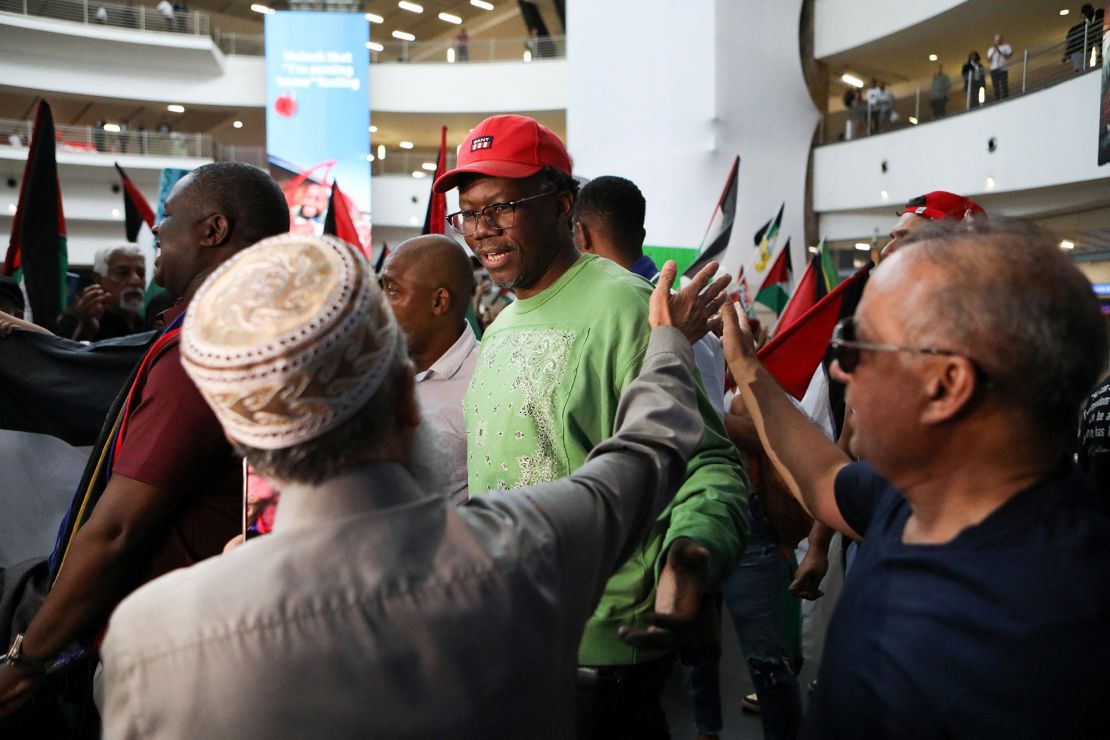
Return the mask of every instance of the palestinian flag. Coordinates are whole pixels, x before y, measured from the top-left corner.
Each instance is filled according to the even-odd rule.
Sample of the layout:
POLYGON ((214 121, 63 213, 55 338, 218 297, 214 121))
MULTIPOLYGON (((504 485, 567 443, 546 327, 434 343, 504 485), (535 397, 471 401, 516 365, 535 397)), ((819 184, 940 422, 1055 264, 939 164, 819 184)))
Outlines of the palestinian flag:
POLYGON ((40 101, 36 114, 32 137, 2 274, 22 279, 29 300, 33 322, 51 331, 55 329, 56 319, 64 308, 67 261, 66 233, 57 170, 55 147, 55 130, 50 106, 44 101, 40 101))
POLYGON ((836 324, 840 319, 853 313, 872 266, 868 265, 843 282, 760 349, 758 355, 768 371, 789 394, 800 400, 804 396, 813 376, 828 351, 828 343, 836 324))
MULTIPOLYGON (((421 233, 425 235, 430 234, 444 234, 446 226, 446 193, 436 193, 433 186, 430 193, 425 220, 421 233)), ((436 163, 436 168, 432 178, 432 183, 446 172, 446 159, 447 153, 446 144, 447 126, 442 126, 441 131, 441 144, 436 163)))
POLYGON ((755 298, 755 302, 761 303, 771 309, 777 316, 781 314, 788 301, 793 273, 790 252, 790 240, 788 239, 766 276, 760 289, 755 298))
POLYGON ((736 156, 732 164, 730 171, 706 232, 699 247, 698 255, 682 274, 686 277, 692 277, 708 263, 715 260, 719 261, 727 249, 735 219, 738 196, 738 172, 740 157, 736 156))
POLYGON ((738 302, 746 313, 750 315, 752 309, 750 292, 743 265, 741 265, 737 273, 736 288, 734 295, 734 302, 738 302))
POLYGON ((145 223, 148 228, 152 228, 155 222, 154 212, 141 192, 134 184, 119 165, 114 163, 120 178, 123 192, 126 240, 131 243, 136 243, 143 224, 145 223))
POLYGON ((777 333, 786 329, 826 295, 840 282, 825 240, 823 240, 817 252, 812 258, 779 319, 775 331, 777 333))
POLYGON ((362 248, 358 233, 351 216, 352 205, 350 201, 340 189, 337 180, 333 180, 329 201, 328 209, 323 228, 323 234, 334 236, 355 247, 362 248))
POLYGON ((774 252, 784 213, 785 203, 783 203, 776 216, 761 227, 754 236, 754 243, 758 251, 758 255, 755 262, 756 271, 762 272, 766 267, 774 252))

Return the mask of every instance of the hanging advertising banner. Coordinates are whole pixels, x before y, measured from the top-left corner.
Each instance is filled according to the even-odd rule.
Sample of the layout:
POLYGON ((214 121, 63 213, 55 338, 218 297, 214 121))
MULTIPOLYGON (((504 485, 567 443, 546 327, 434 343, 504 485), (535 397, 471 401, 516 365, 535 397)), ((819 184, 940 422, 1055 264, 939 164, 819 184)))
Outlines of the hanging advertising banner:
POLYGON ((352 217, 364 249, 370 245, 369 80, 369 25, 361 13, 280 11, 265 15, 266 113, 267 158, 272 175, 283 189, 291 209, 291 231, 322 234, 332 182, 338 182, 351 207, 352 217))
POLYGON ((1101 33, 1100 52, 1102 57, 1100 118, 1098 164, 1102 165, 1110 162, 1110 65, 1107 61, 1107 56, 1110 52, 1110 0, 1108 3, 1101 19, 1101 33))

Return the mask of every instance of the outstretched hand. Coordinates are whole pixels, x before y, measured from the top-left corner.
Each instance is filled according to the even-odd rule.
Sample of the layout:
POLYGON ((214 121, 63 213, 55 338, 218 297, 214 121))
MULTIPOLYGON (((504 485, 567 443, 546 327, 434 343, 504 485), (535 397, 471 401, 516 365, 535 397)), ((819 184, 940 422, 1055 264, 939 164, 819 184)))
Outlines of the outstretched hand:
POLYGON ((655 609, 645 616, 650 625, 647 629, 636 630, 626 626, 620 628, 618 634, 623 641, 636 647, 652 649, 677 647, 684 661, 688 662, 719 649, 719 615, 714 598, 705 598, 705 583, 708 570, 709 552, 690 538, 678 538, 669 546, 666 563, 660 574, 656 592, 655 609))
MULTIPOLYGON (((711 329, 710 320, 718 311, 726 299, 725 290, 731 281, 731 277, 726 273, 710 284, 710 281, 720 268, 718 262, 710 262, 701 269, 687 285, 677 292, 670 295, 669 308, 672 324, 681 330, 691 344, 698 341, 711 329)), ((668 289, 672 288, 677 269, 675 266, 668 274, 668 289)), ((663 282, 664 272, 660 272, 659 283, 663 282)))
POLYGON ((722 340, 726 361, 733 377, 739 386, 745 384, 753 378, 755 369, 759 362, 757 354, 755 338, 747 318, 742 312, 737 312, 735 305, 728 302, 721 310, 723 325, 723 335, 722 340))

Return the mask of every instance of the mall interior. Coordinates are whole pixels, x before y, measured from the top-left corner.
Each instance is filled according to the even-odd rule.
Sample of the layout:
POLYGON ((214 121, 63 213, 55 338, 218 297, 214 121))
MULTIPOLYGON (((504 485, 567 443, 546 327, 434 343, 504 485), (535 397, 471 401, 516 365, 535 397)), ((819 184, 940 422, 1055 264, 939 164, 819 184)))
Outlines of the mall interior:
MULTIPOLYGON (((447 126, 448 168, 470 129, 491 114, 514 113, 534 117, 564 139, 580 179, 616 174, 636 182, 646 199, 646 245, 668 254, 693 253, 702 242, 733 160, 740 158, 735 224, 721 266, 733 272, 755 260, 754 235, 782 208, 782 240, 789 238, 796 275, 824 239, 843 278, 877 257, 904 203, 929 191, 946 190, 972 198, 990 214, 1027 220, 1048 231, 1104 298, 1103 315, 1110 315, 1110 168, 1098 164, 1100 102, 1104 77, 1101 45, 1072 57, 1066 39, 1081 10, 1075 0, 625 0, 340 0, 251 3, 247 0, 188 0, 168 20, 150 0, 0 0, 0 234, 11 232, 36 106, 44 99, 53 109, 71 271, 89 271, 96 251, 123 239, 124 215, 116 163, 154 203, 163 169, 191 169, 216 160, 267 166, 264 22, 273 11, 339 11, 368 26, 372 261, 385 247, 422 233, 442 127, 447 126), (984 56, 997 33, 1013 48, 1005 96, 990 85, 968 88, 959 75, 972 50, 984 56), (864 102, 877 80, 889 87, 894 99, 881 113, 864 102), (938 68, 951 79, 950 89, 939 100, 932 90, 938 68)), ((759 715, 740 712, 740 698, 753 690, 733 635, 725 628, 722 685, 727 714, 723 737, 761 737, 759 715)), ((674 737, 694 737, 693 720, 679 676, 674 675, 665 697, 674 737)), ((819 635, 807 647, 809 658, 819 657, 819 635)), ((447 212, 457 209, 457 192, 447 195, 447 212)), ((812 665, 801 672, 803 687, 814 678, 812 665)))
MULTIPOLYGON (((885 242, 897 206, 926 191, 947 190, 973 198, 991 213, 1029 219, 1052 232, 1095 283, 1110 282, 1107 170, 1096 164, 1101 59, 1091 58, 1078 71, 1064 59, 1065 38, 1080 9, 1036 0, 921 0, 896 6, 879 0, 759 2, 638 3, 634 13, 625 3, 427 1, 415 12, 390 2, 336 2, 326 7, 364 12, 369 28, 373 249, 418 233, 423 222, 441 126, 446 126, 450 156, 472 126, 491 113, 530 114, 565 138, 579 177, 615 174, 635 181, 647 198, 647 246, 697 248, 735 155, 741 158, 736 225, 724 268, 733 270, 747 258, 753 234, 785 204, 781 234, 792 239, 793 265, 805 264, 807 248, 827 239, 845 275, 885 242), (973 49, 984 55, 997 32, 1011 45, 1009 97, 996 100, 988 84, 981 106, 960 84, 960 69, 973 49), (886 82, 894 94, 893 110, 872 130, 865 120, 845 110, 844 94, 858 85, 861 99, 874 79, 886 82), (930 82, 939 65, 952 80, 944 117, 938 120, 930 105, 930 82), (545 43, 531 53, 529 26, 538 27, 545 43), (458 52, 460 28, 468 35, 466 60, 458 52)), ((71 266, 89 266, 95 250, 122 233, 116 161, 153 201, 163 167, 189 168, 217 159, 265 164, 264 5, 228 0, 193 0, 169 29, 152 6, 61 0, 0 0, 0 190, 0 232, 10 230, 35 104, 48 99, 63 143, 58 152, 71 266)))

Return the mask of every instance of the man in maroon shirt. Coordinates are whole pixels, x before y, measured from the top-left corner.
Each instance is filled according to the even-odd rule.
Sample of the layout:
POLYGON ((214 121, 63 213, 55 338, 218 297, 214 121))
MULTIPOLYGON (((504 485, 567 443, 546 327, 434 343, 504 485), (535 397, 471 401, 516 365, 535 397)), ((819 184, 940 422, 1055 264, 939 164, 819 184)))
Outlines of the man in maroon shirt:
MULTIPOLYGON (((212 413, 182 367, 175 338, 152 350, 148 370, 137 378, 109 480, 90 517, 74 537, 49 594, 23 634, 16 637, 7 662, 0 666, 0 719, 27 701, 44 680, 45 666, 75 640, 95 635, 119 601, 141 584, 164 573, 216 554, 238 530, 240 519, 240 466, 212 413)), ((153 278, 179 301, 164 314, 167 327, 184 313, 190 299, 210 272, 239 251, 268 236, 289 231, 289 211, 282 191, 264 171, 247 165, 227 162, 202 166, 177 183, 165 204, 163 218, 153 229, 160 251, 153 278)))

